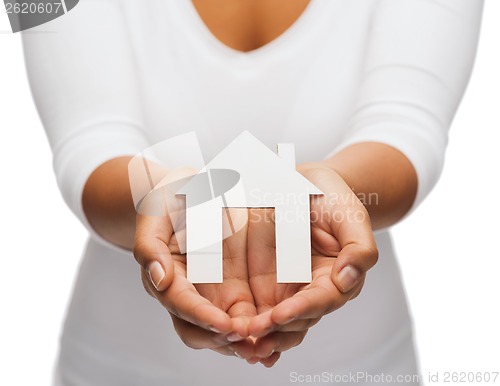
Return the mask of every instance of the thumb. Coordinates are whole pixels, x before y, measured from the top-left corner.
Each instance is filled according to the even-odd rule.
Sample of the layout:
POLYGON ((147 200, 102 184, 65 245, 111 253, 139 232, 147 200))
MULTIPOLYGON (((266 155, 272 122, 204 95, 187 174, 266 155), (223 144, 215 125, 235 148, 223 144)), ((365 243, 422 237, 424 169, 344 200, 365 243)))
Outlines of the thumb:
POLYGON ((367 271, 375 265, 378 259, 378 251, 374 240, 372 244, 364 246, 354 243, 346 245, 341 251, 332 270, 331 278, 338 289, 343 293, 347 293, 354 289, 362 282, 367 271))
POLYGON ((174 267, 173 260, 168 245, 172 232, 171 226, 166 216, 150 216, 138 215, 137 220, 134 247, 134 256, 136 260, 141 266, 150 282, 156 291, 163 291, 167 289, 172 282, 174 275, 174 267))

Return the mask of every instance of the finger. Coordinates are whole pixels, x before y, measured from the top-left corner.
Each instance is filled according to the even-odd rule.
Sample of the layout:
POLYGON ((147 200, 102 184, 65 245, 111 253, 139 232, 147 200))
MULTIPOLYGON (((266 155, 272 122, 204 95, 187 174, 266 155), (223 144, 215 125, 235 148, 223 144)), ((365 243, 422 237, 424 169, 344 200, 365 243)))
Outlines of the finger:
MULTIPOLYGON (((236 347, 232 345, 223 334, 207 331, 197 326, 191 324, 183 320, 172 314, 170 314, 177 334, 185 345, 193 349, 210 349, 223 355, 228 356, 235 356, 242 359, 244 358, 238 351, 246 352, 249 357, 253 355, 253 347, 246 348, 241 341, 236 347)), ((253 342, 245 342, 249 346, 253 346, 253 342)))
POLYGON ((234 354, 236 356, 241 359, 245 359, 247 360, 251 358, 255 357, 255 349, 254 340, 250 338, 245 339, 237 342, 231 343, 228 347, 234 354))
POLYGON ((147 292, 159 300, 166 309, 181 318, 206 329, 227 332, 231 330, 231 320, 229 315, 214 305, 208 300, 199 294, 194 287, 183 274, 175 274, 175 269, 170 253, 163 242, 159 238, 149 239, 143 243, 136 243, 136 257, 139 262, 145 265, 142 270, 142 280, 147 292), (152 258, 156 262, 161 262, 162 266, 167 266, 164 279, 159 282, 158 289, 152 279, 154 277, 148 269, 152 263, 148 263, 152 258), (162 250, 162 252, 155 252, 158 250, 162 250))
POLYGON ((275 330, 275 331, 284 332, 300 332, 306 330, 307 330, 317 324, 321 319, 319 316, 318 318, 304 319, 296 320, 284 325, 278 325, 275 330))
POLYGON ((260 362, 260 358, 255 356, 252 357, 247 359, 247 362, 252 365, 256 364, 256 363, 260 362))
MULTIPOLYGON (((185 345, 193 349, 212 349, 221 348, 228 345, 229 343, 222 334, 220 334, 206 330, 190 323, 170 313, 173 322, 174 328, 180 338, 185 345)), ((226 351, 228 355, 232 355, 229 349, 220 351, 226 351)))
POLYGON ((250 335, 248 327, 252 317, 256 316, 256 309, 254 303, 249 301, 240 301, 232 306, 228 311, 228 315, 232 318, 232 333, 228 335, 228 339, 232 342, 236 342, 242 340, 250 335))
POLYGON ((234 343, 228 341, 226 335, 207 331, 201 328, 191 324, 171 314, 175 329, 177 333, 183 342, 187 346, 194 349, 210 349, 223 355, 230 356, 235 356, 241 359, 246 359, 254 357, 254 342, 250 339, 246 339, 242 341, 234 343))
POLYGON ((352 290, 358 287, 363 280, 367 271, 374 266, 378 258, 378 251, 374 240, 371 245, 363 245, 355 243, 349 244, 342 249, 332 270, 331 277, 336 286, 342 293, 346 294, 351 292, 352 297, 352 290))
POLYGON ((183 261, 178 262, 176 267, 173 261, 171 253, 167 247, 173 234, 173 229, 170 217, 166 214, 168 197, 161 198, 160 194, 147 196, 141 205, 142 213, 156 213, 157 215, 148 216, 143 214, 138 214, 137 219, 134 255, 138 263, 143 267, 142 273, 150 279, 143 277, 143 281, 149 292, 159 300, 165 308, 178 317, 204 329, 218 331, 222 333, 230 331, 231 327, 231 319, 227 314, 199 294, 185 276, 185 265, 182 269, 183 261), (163 215, 158 215, 157 207, 161 207, 163 215))
POLYGON ((342 215, 334 214, 331 224, 333 234, 337 236, 342 249, 338 255, 336 263, 333 268, 331 277, 336 286, 341 292, 346 293, 350 291, 359 284, 365 273, 375 265, 378 259, 378 251, 371 226, 368 213, 362 203, 357 200, 354 205, 341 207, 339 210, 342 215), (342 218, 342 221, 337 222, 334 218, 342 218))
POLYGON ((307 329, 303 331, 295 332, 275 332, 264 337, 257 339, 255 346, 255 356, 259 358, 267 358, 276 352, 283 352, 288 350, 301 344, 303 340, 307 333, 307 329))
POLYGON ((231 346, 232 345, 228 345, 212 349, 214 351, 220 354, 227 356, 234 356, 240 359, 246 359, 241 356, 238 351, 234 350, 231 346))
MULTIPOLYGON (((192 175, 194 170, 185 168, 171 171, 167 176, 163 178, 151 192, 143 198, 138 209, 134 245, 134 255, 137 261, 146 271, 157 291, 163 291, 171 284, 174 272, 171 252, 168 247, 172 239, 174 231, 172 220, 182 216, 185 205, 185 201, 177 198, 168 188, 168 183, 179 181, 184 177, 192 175)), ((178 251, 177 239, 175 237, 175 247, 178 251)))
POLYGON ((339 308, 347 302, 349 295, 340 292, 333 283, 329 275, 323 275, 315 280, 308 286, 293 296, 276 305, 272 311, 271 317, 273 322, 280 325, 285 325, 297 320, 306 319, 313 319, 318 318, 339 308))
POLYGON ((211 302, 199 294, 193 285, 182 275, 176 274, 170 286, 164 292, 158 292, 153 289, 157 298, 167 310, 180 318, 204 329, 220 333, 230 333, 232 325, 230 316, 211 302))
MULTIPOLYGON (((327 225, 325 230, 323 227, 322 228, 323 224, 313 223, 311 225, 311 244, 313 255, 320 255, 333 257, 337 257, 341 249, 340 245, 336 237, 332 233, 330 228, 329 230, 327 225)), ((311 213, 311 217, 313 216, 311 213)))
POLYGON ((248 328, 249 334, 254 337, 259 338, 265 336, 273 331, 290 332, 296 332, 306 330, 318 323, 321 318, 322 317, 300 319, 281 325, 274 322, 272 317, 273 309, 270 309, 265 312, 254 317, 251 321, 248 328))
POLYGON ((171 254, 167 246, 170 240, 172 232, 172 228, 168 219, 166 216, 150 216, 138 215, 137 217, 134 247, 134 256, 136 260, 146 272, 149 279, 157 291, 162 291, 169 287, 172 282, 174 274, 174 267, 171 254))
POLYGON ((270 357, 260 359, 260 363, 262 363, 265 367, 269 368, 273 366, 279 359, 281 355, 281 353, 280 352, 276 352, 269 356, 270 357))
POLYGON ((248 326, 248 333, 252 336, 258 338, 264 336, 273 330, 277 325, 273 322, 272 315, 273 309, 269 307, 269 309, 259 314, 252 318, 248 326))

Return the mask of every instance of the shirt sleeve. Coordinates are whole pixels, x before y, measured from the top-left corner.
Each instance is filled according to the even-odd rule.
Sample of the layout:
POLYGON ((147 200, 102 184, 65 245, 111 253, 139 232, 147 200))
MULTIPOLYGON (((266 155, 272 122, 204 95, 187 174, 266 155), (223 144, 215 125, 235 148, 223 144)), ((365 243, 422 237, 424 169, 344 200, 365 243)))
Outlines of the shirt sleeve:
POLYGON ((143 121, 133 57, 127 36, 127 32, 118 2, 110 0, 85 0, 65 15, 38 27, 22 32, 22 37, 26 66, 34 100, 53 152, 53 165, 57 181, 64 200, 96 240, 112 245, 100 237, 89 224, 83 211, 81 198, 85 183, 92 172, 101 164, 118 156, 135 155, 148 146, 148 141, 143 131, 143 121))
POLYGON ((363 73, 355 108, 344 137, 334 153, 352 144, 362 142, 379 142, 387 144, 401 151, 410 161, 415 168, 418 179, 418 189, 415 201, 409 213, 413 211, 434 187, 442 171, 448 138, 448 131, 464 92, 472 70, 478 41, 483 4, 483 0, 380 0, 374 10, 371 22, 363 73))

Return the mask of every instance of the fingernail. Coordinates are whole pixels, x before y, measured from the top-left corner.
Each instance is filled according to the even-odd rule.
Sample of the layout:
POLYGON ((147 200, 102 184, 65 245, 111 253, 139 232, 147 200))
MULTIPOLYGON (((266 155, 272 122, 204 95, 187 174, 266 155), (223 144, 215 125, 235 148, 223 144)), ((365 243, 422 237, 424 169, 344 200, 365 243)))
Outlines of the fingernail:
POLYGON ((165 276, 165 273, 161 264, 157 261, 153 261, 149 266, 148 268, 148 272, 150 280, 156 289, 157 290, 159 289, 158 288, 165 276))
POLYGON ((338 275, 338 280, 339 284, 342 288, 341 289, 343 293, 350 291, 358 282, 361 276, 360 272, 357 269, 350 265, 347 265, 342 269, 338 275))
POLYGON ((243 339, 238 333, 234 332, 234 333, 229 334, 226 338, 228 341, 233 342, 239 341, 243 339))
POLYGON ((233 351, 234 355, 238 358, 240 359, 244 359, 242 355, 241 357, 241 353, 240 355, 237 351, 233 351))
POLYGON ((213 326, 209 326, 209 330, 215 333, 219 333, 219 334, 222 332, 220 331, 214 327, 213 326))

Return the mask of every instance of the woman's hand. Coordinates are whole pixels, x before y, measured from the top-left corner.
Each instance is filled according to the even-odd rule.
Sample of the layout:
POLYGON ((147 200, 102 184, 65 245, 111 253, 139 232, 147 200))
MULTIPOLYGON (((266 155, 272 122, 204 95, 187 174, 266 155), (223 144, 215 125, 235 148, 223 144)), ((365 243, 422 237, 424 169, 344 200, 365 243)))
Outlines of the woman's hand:
MULTIPOLYGON (((88 178, 82 199, 84 211, 90 223, 103 238, 123 248, 135 250, 135 256, 141 267, 144 287, 169 310, 181 338, 192 347, 209 347, 226 354, 237 353, 253 362, 260 359, 264 365, 272 366, 279 357, 280 353, 300 343, 310 326, 317 322, 323 315, 341 306, 361 290, 365 273, 376 262, 377 252, 367 212, 348 186, 365 197, 376 193, 376 202, 364 202, 370 214, 373 230, 386 227, 398 221, 410 208, 417 192, 416 173, 411 163, 402 153, 388 145, 372 142, 350 145, 322 163, 313 163, 300 166, 298 170, 326 194, 311 201, 313 282, 309 284, 277 284, 274 259, 274 225, 268 221, 262 225, 254 216, 269 217, 270 211, 250 210, 252 222, 231 240, 224 240, 224 284, 192 285, 185 277, 185 258, 176 247, 177 240, 166 205, 160 214, 148 215, 147 209, 137 216, 130 190, 128 168, 130 157, 119 157, 103 164, 88 178), (246 248, 246 258, 242 258, 243 244, 246 248), (250 334, 258 338, 246 339, 250 334), (355 285, 350 290, 349 280, 355 285)), ((167 174, 167 178, 176 181, 183 177, 159 167, 151 169, 153 180, 157 181, 167 174)), ((162 195, 152 195, 152 204, 162 195)), ((150 200, 145 200, 142 204, 148 206, 150 200)))
POLYGON ((342 178, 333 170, 321 163, 301 165, 298 170, 325 194, 311 199, 312 276, 312 282, 308 284, 277 284, 276 279, 274 226, 272 210, 251 209, 248 233, 248 263, 251 288, 259 314, 251 320, 248 333, 258 338, 253 351, 245 351, 239 352, 252 363, 260 360, 265 366, 271 366, 278 360, 280 353, 300 344, 310 327, 317 323, 323 316, 341 307, 361 291, 366 273, 377 261, 378 253, 366 209, 342 178))
MULTIPOLYGON (((254 344, 248 337, 248 327, 249 318, 257 315, 248 281, 246 253, 247 226, 223 241, 223 284, 202 284, 194 285, 186 279, 186 255, 181 254, 173 224, 176 220, 175 214, 183 215, 182 203, 169 192, 164 190, 167 184, 193 174, 183 170, 169 173, 157 189, 142 202, 137 218, 134 254, 141 267, 141 276, 144 287, 149 294, 157 299, 170 313, 176 331, 181 339, 187 346, 197 349, 208 348, 225 355, 239 355, 236 348, 247 349, 254 344)), ((246 216, 248 211, 234 210, 230 214, 235 222, 235 216, 246 216)))
MULTIPOLYGON (((311 200, 312 272, 312 282, 308 284, 280 284, 276 282, 275 249, 275 231, 272 209, 250 209, 248 226, 223 241, 224 279, 223 284, 191 284, 186 278, 185 255, 180 254, 170 215, 156 216, 138 215, 136 232, 135 255, 142 268, 142 278, 146 290, 163 304, 171 314, 176 330, 184 343, 193 348, 209 348, 225 355, 235 355, 246 359, 251 363, 259 362, 269 367, 275 364, 283 352, 301 343, 310 327, 317 323, 322 316, 339 308, 361 291, 366 271, 374 265, 377 259, 377 250, 366 209, 339 175, 323 164, 302 165, 298 170, 326 194, 311 200)), ((230 217, 246 215, 246 210, 232 209, 230 217)), ((152 195, 152 202, 158 207, 158 196, 152 195)))

